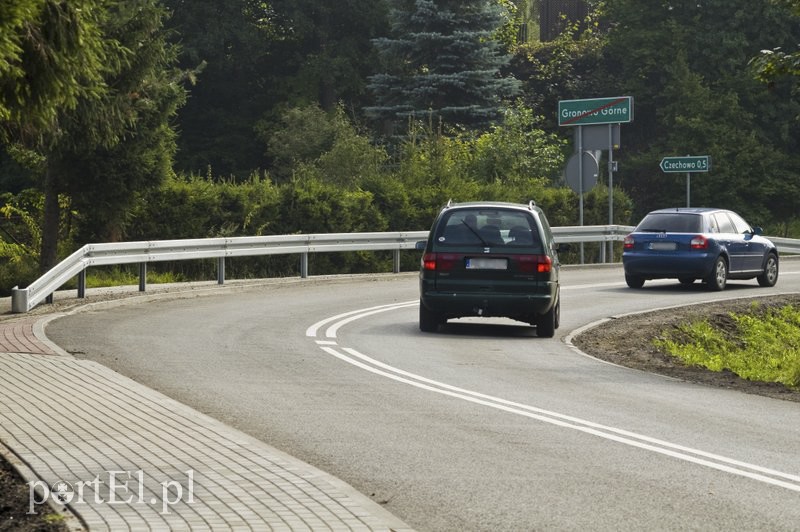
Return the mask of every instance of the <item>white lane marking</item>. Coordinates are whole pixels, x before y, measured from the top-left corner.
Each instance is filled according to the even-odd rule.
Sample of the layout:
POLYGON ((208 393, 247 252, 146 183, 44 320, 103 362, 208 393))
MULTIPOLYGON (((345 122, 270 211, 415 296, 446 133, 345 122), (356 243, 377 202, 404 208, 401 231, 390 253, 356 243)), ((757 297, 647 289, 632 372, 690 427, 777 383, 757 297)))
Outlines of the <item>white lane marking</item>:
POLYGON ((412 301, 396 304, 382 305, 365 309, 361 309, 340 314, 327 318, 316 323, 307 328, 306 332, 306 336, 315 337, 319 328, 329 323, 344 317, 369 311, 380 309, 392 309, 398 305, 409 305, 413 303, 418 303, 418 301, 412 301))
MULTIPOLYGON (((657 453, 794 491, 800 492, 800 476, 786 473, 632 432, 543 409, 468 390, 437 381, 394 367, 371 358, 351 348, 340 347, 346 354, 326 345, 319 345, 323 351, 343 361, 372 373, 425 390, 526 417, 554 425, 590 434, 630 446, 657 453)), ((381 312, 409 307, 419 303, 414 301, 344 313, 337 316, 345 318, 330 327, 335 330, 346 323, 381 312)), ((335 317, 318 323, 308 329, 306 334, 314 328, 315 333, 322 325, 335 321, 335 317)))
POLYGON ((331 338, 335 338, 340 327, 358 319, 371 315, 392 310, 418 305, 420 301, 412 301, 387 307, 374 309, 363 313, 354 315, 343 319, 326 329, 326 337, 331 338))

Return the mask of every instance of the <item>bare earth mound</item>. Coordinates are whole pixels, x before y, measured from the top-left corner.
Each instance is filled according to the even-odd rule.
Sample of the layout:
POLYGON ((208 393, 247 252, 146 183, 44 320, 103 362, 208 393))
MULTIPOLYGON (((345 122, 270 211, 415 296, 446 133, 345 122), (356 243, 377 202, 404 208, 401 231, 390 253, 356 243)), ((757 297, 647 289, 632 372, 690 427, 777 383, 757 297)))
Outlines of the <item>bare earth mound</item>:
POLYGON ((679 360, 658 350, 653 344, 653 340, 676 328, 680 324, 705 318, 712 326, 729 331, 733 326, 729 313, 750 313, 755 300, 759 303, 758 313, 789 304, 800 305, 800 295, 784 295, 765 298, 739 299, 665 310, 616 318, 584 332, 573 339, 573 343, 584 352, 596 357, 619 365, 665 375, 707 385, 734 389, 744 392, 780 399, 800 402, 800 388, 789 388, 781 384, 756 382, 743 379, 729 371, 713 372, 700 367, 687 367, 679 360))

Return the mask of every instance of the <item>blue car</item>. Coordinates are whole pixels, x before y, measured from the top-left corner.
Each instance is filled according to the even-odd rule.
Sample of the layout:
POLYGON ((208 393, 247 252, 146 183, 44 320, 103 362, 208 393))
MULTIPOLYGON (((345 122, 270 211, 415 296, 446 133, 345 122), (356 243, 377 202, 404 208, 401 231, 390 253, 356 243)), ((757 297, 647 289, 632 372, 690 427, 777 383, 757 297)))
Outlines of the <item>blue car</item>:
POLYGON ((778 280, 779 264, 777 247, 768 239, 761 236, 762 230, 758 227, 753 228, 739 215, 729 210, 709 208, 674 208, 653 211, 646 215, 633 232, 624 238, 623 263, 626 282, 630 288, 641 288, 647 279, 676 278, 681 284, 690 285, 697 280, 704 282, 710 290, 720 291, 724 289, 729 279, 757 279, 760 286, 769 287, 774 286, 778 280))

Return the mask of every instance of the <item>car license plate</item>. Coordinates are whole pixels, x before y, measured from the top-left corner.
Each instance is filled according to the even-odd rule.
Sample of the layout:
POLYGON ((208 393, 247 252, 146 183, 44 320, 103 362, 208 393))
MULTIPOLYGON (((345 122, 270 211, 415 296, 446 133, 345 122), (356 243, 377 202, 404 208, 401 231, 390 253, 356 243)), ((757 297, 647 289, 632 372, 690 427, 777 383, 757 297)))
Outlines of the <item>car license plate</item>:
POLYGON ((469 269, 507 270, 507 259, 501 258, 468 258, 466 262, 466 268, 469 269))
POLYGON ((650 250, 667 251, 672 251, 676 250, 676 242, 650 242, 650 250))

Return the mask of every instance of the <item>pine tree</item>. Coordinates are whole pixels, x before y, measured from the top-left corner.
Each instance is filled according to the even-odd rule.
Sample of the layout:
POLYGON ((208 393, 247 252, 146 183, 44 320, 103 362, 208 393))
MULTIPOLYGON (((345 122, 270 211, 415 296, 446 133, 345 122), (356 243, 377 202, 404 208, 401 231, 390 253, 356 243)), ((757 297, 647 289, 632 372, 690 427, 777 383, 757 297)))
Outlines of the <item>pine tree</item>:
POLYGON ((392 37, 375 39, 374 43, 385 63, 385 72, 370 77, 369 87, 375 95, 376 105, 365 109, 370 116, 386 123, 403 124, 410 117, 417 119, 439 119, 448 124, 476 128, 487 126, 499 117, 503 101, 513 96, 518 90, 518 80, 499 74, 509 58, 493 35, 503 24, 503 10, 495 0, 395 0, 391 15, 392 37))

